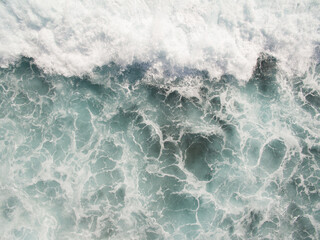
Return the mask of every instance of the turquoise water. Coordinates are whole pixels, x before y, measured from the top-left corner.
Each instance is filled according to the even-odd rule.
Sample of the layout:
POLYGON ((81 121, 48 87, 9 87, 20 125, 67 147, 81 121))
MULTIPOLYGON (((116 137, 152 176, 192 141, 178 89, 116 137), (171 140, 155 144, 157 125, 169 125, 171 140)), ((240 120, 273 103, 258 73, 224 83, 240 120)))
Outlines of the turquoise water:
POLYGON ((251 77, 244 82, 231 75, 225 74, 218 78, 213 77, 206 71, 201 71, 194 68, 173 68, 155 81, 148 62, 136 62, 125 67, 112 63, 96 68, 92 73, 79 77, 66 77, 62 75, 45 73, 35 64, 33 59, 23 57, 14 64, 0 70, 0 229, 3 239, 232 239, 320 239, 320 93, 312 84, 320 84, 320 65, 314 65, 302 77, 289 77, 278 68, 278 59, 267 54, 260 54, 251 77))

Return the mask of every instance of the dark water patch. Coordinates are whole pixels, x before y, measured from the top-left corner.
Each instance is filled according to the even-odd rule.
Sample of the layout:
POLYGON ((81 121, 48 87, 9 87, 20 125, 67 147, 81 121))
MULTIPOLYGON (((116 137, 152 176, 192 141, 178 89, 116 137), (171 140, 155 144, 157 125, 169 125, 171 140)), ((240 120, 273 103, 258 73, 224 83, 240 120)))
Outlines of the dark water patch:
POLYGON ((166 96, 168 92, 169 88, 160 87, 153 85, 148 84, 144 86, 148 94, 147 95, 147 101, 151 103, 153 105, 159 105, 159 103, 161 104, 166 98, 166 96))
POLYGON ((70 81, 71 86, 73 91, 80 92, 83 94, 91 93, 93 95, 97 97, 98 97, 109 94, 115 94, 110 88, 106 88, 105 85, 92 82, 92 81, 89 76, 86 76, 82 77, 72 77, 66 80, 69 81, 70 81))
POLYGON ((221 127, 224 133, 226 138, 225 147, 230 148, 236 151, 239 151, 240 147, 240 136, 238 132, 237 127, 231 124, 224 123, 226 122, 224 121, 220 121, 221 127))
POLYGON ((160 128, 164 138, 170 137, 177 141, 180 137, 180 133, 184 127, 185 121, 195 121, 199 120, 204 114, 201 104, 200 105, 200 100, 194 97, 187 98, 177 91, 170 91, 170 88, 161 87, 149 85, 144 85, 147 95, 147 100, 151 107, 157 111, 154 116, 157 123, 160 128))
POLYGON ((221 109, 221 104, 220 97, 213 97, 210 101, 210 103, 212 107, 213 111, 220 111, 221 109))
POLYGON ((311 222, 309 218, 302 216, 298 216, 296 220, 294 222, 294 226, 295 230, 293 234, 293 238, 298 240, 299 239, 312 239, 315 233, 315 229, 311 222))
POLYGON ((110 62, 109 64, 98 67, 97 67, 93 70, 94 76, 94 81, 96 81, 102 84, 104 84, 107 82, 115 82, 121 84, 125 82, 129 82, 128 83, 133 85, 140 82, 144 77, 147 71, 150 67, 150 63, 142 62, 133 62, 132 64, 125 66, 118 65, 114 62, 110 62))
POLYGON ((303 211, 301 209, 297 204, 293 203, 291 203, 288 207, 287 211, 290 216, 293 217, 297 217, 303 215, 303 211))
POLYGON ((293 124, 295 123, 291 124, 291 128, 292 130, 295 134, 297 136, 301 139, 305 139, 310 135, 308 131, 301 126, 297 124, 293 124))
POLYGON ((50 81, 40 68, 35 64, 33 59, 24 57, 17 62, 6 69, 1 69, 0 71, 2 76, 13 77, 18 80, 18 85, 21 89, 21 91, 25 91, 34 98, 38 96, 36 95, 45 96, 43 95, 49 96, 53 94, 52 89, 52 85, 50 81), (9 74, 15 74, 13 75, 7 75, 9 74))
POLYGON ((129 82, 128 83, 133 85, 140 82, 144 77, 146 73, 151 66, 150 63, 144 62, 136 62, 136 61, 126 66, 122 66, 117 64, 113 62, 110 62, 109 64, 98 67, 97 67, 93 70, 94 76, 94 81, 96 81, 100 83, 100 84, 104 84, 107 82, 115 82, 121 84, 125 82, 129 82))
POLYGON ((133 84, 142 79, 143 79, 144 76, 150 65, 145 63, 134 63, 131 65, 127 66, 124 72, 123 73, 123 77, 126 79, 128 79, 129 83, 133 84))
POLYGON ((320 109, 320 95, 318 91, 314 91, 314 90, 312 91, 305 96, 305 97, 309 104, 310 104, 316 108, 319 113, 320 109))
POLYGON ((258 94, 259 98, 263 100, 274 100, 279 98, 279 94, 278 89, 279 88, 276 77, 277 71, 277 61, 274 57, 264 53, 262 53, 257 60, 257 63, 252 77, 249 81, 246 86, 248 93, 253 96, 258 94))
POLYGON ((215 88, 220 90, 222 89, 226 90, 227 88, 231 86, 234 87, 239 87, 239 82, 233 75, 227 74, 223 74, 220 79, 218 83, 214 85, 216 86, 215 88))
POLYGON ((95 74, 94 78, 101 83, 106 80, 109 81, 115 81, 119 80, 119 76, 123 70, 121 66, 118 65, 113 62, 109 63, 109 64, 97 67, 93 70, 94 76, 95 74))
POLYGON ((184 154, 185 167, 191 172, 200 180, 205 181, 209 181, 212 177, 212 170, 210 166, 217 161, 216 156, 222 149, 223 140, 219 137, 214 135, 208 136, 197 134, 184 134, 181 140, 181 148, 184 154))
POLYGON ((113 132, 123 131, 127 131, 128 128, 131 121, 132 122, 138 115, 135 111, 129 110, 123 110, 121 107, 118 111, 118 113, 111 118, 110 123, 111 121, 110 125, 113 132))
POLYGON ((243 223, 244 227, 245 225, 246 232, 246 236, 250 238, 250 237, 254 237, 257 236, 258 232, 259 224, 262 219, 263 219, 263 214, 258 211, 256 211, 252 210, 244 220, 243 223))
POLYGON ((310 151, 312 155, 313 155, 316 162, 319 168, 320 166, 320 146, 318 145, 316 146, 314 146, 310 148, 310 151))

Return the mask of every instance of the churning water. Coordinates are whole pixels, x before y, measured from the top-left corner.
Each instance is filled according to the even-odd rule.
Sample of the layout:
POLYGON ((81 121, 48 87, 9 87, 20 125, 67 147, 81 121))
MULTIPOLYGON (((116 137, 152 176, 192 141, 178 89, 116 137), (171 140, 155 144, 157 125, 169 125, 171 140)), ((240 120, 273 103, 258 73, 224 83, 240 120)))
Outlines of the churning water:
POLYGON ((1 0, 0 7, 0 239, 201 239, 320 239, 320 3, 316 1, 142 1, 9 1, 1 0))

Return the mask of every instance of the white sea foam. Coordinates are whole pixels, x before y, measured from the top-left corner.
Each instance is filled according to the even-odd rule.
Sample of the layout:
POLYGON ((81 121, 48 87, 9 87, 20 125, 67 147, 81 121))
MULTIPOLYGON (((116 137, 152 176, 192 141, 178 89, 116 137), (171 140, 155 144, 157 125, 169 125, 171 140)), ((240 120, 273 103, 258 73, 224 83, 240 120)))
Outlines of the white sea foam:
POLYGON ((80 75, 90 71, 96 66, 101 66, 112 61, 125 65, 135 61, 155 63, 161 61, 169 62, 172 66, 206 69, 215 77, 225 73, 233 74, 240 79, 247 79, 251 74, 259 53, 263 51, 273 55, 280 60, 280 66, 290 74, 303 73, 311 63, 319 60, 315 49, 319 44, 320 2, 315 0, 297 1, 252 1, 230 1, 189 0, 177 1, 152 1, 148 0, 126 1, 122 0, 106 1, 40 1, 36 0, 26 1, 14 0, 10 1, 2 0, 0 4, 0 65, 4 68, 22 55, 34 58, 36 63, 47 71, 67 75, 80 75))

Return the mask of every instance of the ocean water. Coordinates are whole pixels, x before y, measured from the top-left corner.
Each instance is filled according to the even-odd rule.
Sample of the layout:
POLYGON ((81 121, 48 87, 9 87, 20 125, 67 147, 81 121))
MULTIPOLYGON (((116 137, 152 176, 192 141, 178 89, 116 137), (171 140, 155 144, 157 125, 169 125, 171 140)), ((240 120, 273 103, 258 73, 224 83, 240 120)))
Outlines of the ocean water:
POLYGON ((89 239, 303 239, 320 239, 320 2, 316 0, 296 1, 140 1, 13 1, 0 0, 0 239, 46 240, 89 239))

